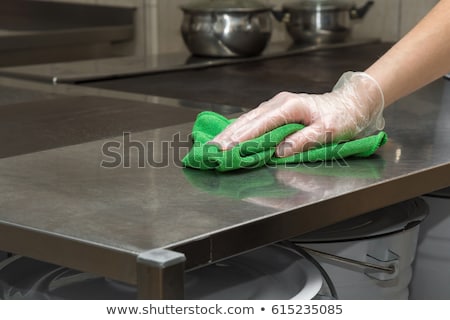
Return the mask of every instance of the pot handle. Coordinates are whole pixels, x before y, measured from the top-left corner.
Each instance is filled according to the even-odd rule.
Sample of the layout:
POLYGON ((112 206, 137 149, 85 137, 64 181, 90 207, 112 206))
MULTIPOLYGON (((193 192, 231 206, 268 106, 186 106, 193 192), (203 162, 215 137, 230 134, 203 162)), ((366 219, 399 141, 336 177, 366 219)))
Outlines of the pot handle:
POLYGON ((359 19, 363 18, 372 6, 374 3, 374 1, 368 1, 367 3, 362 6, 363 7, 358 8, 355 6, 353 6, 350 10, 350 18, 353 19, 359 19))
POLYGON ((372 260, 376 261, 376 263, 361 261, 339 256, 325 252, 302 246, 301 248, 310 254, 319 256, 326 259, 350 265, 361 268, 366 270, 364 273, 369 277, 380 281, 384 281, 393 279, 397 277, 399 272, 399 256, 391 250, 388 251, 390 258, 388 261, 382 261, 368 254, 367 253, 367 257, 372 260))

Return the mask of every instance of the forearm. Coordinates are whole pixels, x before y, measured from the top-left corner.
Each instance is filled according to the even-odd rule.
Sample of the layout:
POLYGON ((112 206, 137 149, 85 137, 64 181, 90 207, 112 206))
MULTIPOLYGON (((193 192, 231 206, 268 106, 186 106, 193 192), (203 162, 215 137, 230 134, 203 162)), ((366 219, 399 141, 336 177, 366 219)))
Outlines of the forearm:
POLYGON ((450 0, 441 0, 419 24, 414 28, 397 43, 384 55, 370 67, 365 71, 370 75, 378 82, 383 91, 385 100, 385 105, 387 106, 404 96, 411 93, 438 78, 444 74, 450 72, 450 0))

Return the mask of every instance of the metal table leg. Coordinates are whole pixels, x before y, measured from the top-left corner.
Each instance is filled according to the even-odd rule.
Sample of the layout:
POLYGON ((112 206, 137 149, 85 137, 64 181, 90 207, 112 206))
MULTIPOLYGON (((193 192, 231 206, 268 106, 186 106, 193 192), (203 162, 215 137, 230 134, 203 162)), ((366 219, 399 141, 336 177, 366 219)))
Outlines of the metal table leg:
POLYGON ((185 268, 184 264, 186 259, 184 254, 164 249, 154 249, 138 255, 137 260, 137 277, 138 299, 166 299, 171 300, 184 298, 184 274, 185 268))

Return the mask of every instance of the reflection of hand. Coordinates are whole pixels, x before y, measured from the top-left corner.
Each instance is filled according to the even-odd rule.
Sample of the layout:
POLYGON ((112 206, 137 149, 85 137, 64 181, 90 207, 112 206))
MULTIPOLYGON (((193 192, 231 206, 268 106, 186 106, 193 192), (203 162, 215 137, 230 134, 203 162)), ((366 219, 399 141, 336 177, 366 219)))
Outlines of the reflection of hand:
POLYGON ((379 179, 384 169, 384 160, 381 158, 374 158, 369 160, 363 159, 357 159, 353 160, 349 163, 344 162, 342 163, 335 162, 333 166, 319 165, 315 167, 306 167, 304 166, 279 168, 275 170, 274 175, 279 184, 291 190, 297 190, 297 192, 281 197, 276 198, 250 197, 244 199, 245 201, 268 207, 284 210, 294 208, 300 205, 309 203, 338 195, 350 191, 357 189, 379 179))
POLYGON ((222 150, 229 149, 235 144, 252 139, 286 123, 301 123, 307 125, 307 127, 289 136, 277 146, 276 155, 284 157, 306 150, 314 145, 362 137, 384 128, 384 120, 382 116, 384 105, 383 94, 377 82, 368 74, 361 72, 348 72, 343 75, 335 86, 332 92, 319 95, 308 94, 280 93, 270 100, 263 103, 257 108, 243 115, 211 141, 220 146, 222 150))
POLYGON ((322 196, 328 190, 334 190, 336 182, 339 180, 334 177, 330 176, 321 176, 310 174, 304 174, 287 169, 279 169, 275 175, 277 180, 285 185, 300 191, 304 193, 313 193, 316 195, 322 196), (325 185, 328 188, 324 188, 325 185))
POLYGON ((331 192, 336 189, 336 183, 337 179, 335 177, 310 175, 297 172, 287 169, 279 169, 275 172, 275 176, 279 183, 296 190, 296 193, 287 197, 272 198, 252 197, 244 199, 247 202, 269 207, 280 209, 291 209, 301 204, 311 200, 323 198, 327 192, 331 192))

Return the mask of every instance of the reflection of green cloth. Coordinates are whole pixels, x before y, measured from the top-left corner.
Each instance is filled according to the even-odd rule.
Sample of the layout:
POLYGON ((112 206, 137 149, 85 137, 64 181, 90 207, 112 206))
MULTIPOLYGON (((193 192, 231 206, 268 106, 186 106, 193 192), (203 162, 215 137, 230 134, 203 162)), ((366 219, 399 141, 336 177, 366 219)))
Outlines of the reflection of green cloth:
POLYGON ((290 187, 285 186, 277 181, 273 174, 270 170, 256 170, 232 173, 225 175, 219 174, 214 171, 200 171, 187 168, 183 170, 187 180, 194 186, 211 194, 236 199, 241 199, 257 197, 270 198, 284 198, 298 191, 290 187))
POLYGON ((226 151, 220 151, 216 145, 206 144, 226 128, 232 121, 214 112, 206 111, 199 114, 194 124, 192 133, 194 144, 190 151, 182 161, 185 166, 203 170, 214 169, 218 171, 226 171, 235 170, 241 168, 256 168, 265 165, 285 164, 292 163, 321 161, 346 158, 350 156, 361 157, 367 157, 371 155, 382 145, 386 142, 387 136, 385 132, 381 132, 375 135, 351 141, 340 143, 335 143, 314 149, 285 158, 278 158, 274 156, 277 145, 287 136, 305 127, 300 124, 286 124, 262 135, 256 138, 242 143, 226 151))

